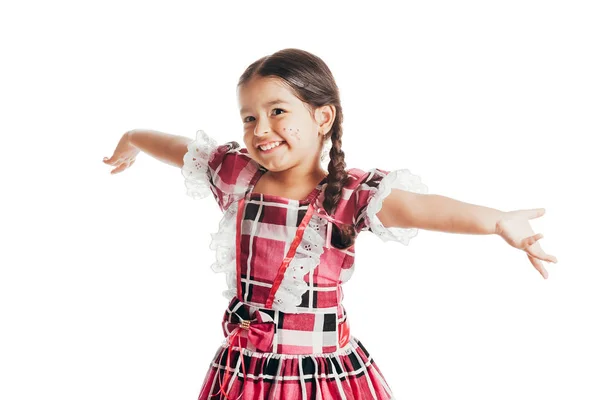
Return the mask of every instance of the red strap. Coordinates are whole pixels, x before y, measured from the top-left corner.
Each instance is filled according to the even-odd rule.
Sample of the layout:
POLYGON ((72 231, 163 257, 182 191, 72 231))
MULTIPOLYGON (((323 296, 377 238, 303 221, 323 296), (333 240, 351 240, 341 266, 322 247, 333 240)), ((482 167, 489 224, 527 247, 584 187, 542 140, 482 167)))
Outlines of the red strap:
POLYGON ((282 263, 280 267, 276 278, 274 282, 265 306, 267 308, 271 308, 274 300, 275 294, 279 287, 284 277, 285 272, 287 267, 293 258, 297 248, 302 238, 305 229, 314 211, 313 203, 310 203, 306 213, 301 223, 296 232, 295 237, 289 249, 287 254, 282 263))
MULTIPOLYGON (((265 305, 266 308, 271 308, 274 300, 275 295, 284 277, 285 272, 289 264, 293 258, 297 248, 301 241, 304 232, 314 212, 314 206, 311 202, 302 221, 296 232, 295 237, 289 249, 287 254, 279 268, 271 290, 265 305)), ((246 300, 242 298, 241 275, 241 222, 243 217, 244 203, 245 199, 241 198, 238 203, 236 230, 236 249, 237 297, 242 301, 246 300)))

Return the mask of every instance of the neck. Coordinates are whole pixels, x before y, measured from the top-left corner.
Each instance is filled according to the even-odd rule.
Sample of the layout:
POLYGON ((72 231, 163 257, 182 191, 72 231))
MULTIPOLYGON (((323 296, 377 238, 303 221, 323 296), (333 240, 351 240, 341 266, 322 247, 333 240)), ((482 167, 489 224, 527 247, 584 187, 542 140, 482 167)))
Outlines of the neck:
POLYGON ((284 186, 291 186, 296 185, 300 182, 304 182, 308 181, 315 184, 321 181, 328 173, 320 167, 308 170, 304 170, 299 167, 292 168, 282 171, 266 171, 264 175, 268 175, 270 179, 284 186))

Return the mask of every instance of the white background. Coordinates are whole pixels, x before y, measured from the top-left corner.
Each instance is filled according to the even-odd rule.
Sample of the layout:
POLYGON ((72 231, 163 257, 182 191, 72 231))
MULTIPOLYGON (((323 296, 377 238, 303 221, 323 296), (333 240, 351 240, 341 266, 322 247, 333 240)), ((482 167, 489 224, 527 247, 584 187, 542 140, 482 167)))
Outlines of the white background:
POLYGON ((550 279, 544 280, 521 251, 510 247, 499 237, 420 231, 408 246, 383 241, 364 231, 357 241, 356 273, 344 287, 351 330, 372 354, 398 399, 600 399, 599 263, 597 256, 598 201, 598 144, 600 99, 599 14, 593 1, 518 1, 422 1, 390 5, 373 1, 354 6, 339 2, 225 2, 220 6, 189 1, 38 2, 3 4, 0 13, 2 49, 1 100, 2 248, 0 252, 0 399, 196 399, 212 356, 224 337, 219 323, 226 306, 224 276, 209 270, 215 255, 208 247, 211 232, 216 232, 221 214, 213 198, 196 201, 186 196, 181 171, 142 153, 130 170, 112 176, 104 163, 125 130, 146 128, 191 137, 201 128, 221 142, 243 139, 235 89, 240 74, 252 61, 286 47, 298 47, 318 55, 329 65, 340 88, 345 119, 343 142, 348 167, 393 169, 406 168, 421 177, 431 193, 505 210, 545 207, 547 215, 531 221, 534 231, 543 233, 542 248, 559 259, 558 265, 545 263, 550 279))

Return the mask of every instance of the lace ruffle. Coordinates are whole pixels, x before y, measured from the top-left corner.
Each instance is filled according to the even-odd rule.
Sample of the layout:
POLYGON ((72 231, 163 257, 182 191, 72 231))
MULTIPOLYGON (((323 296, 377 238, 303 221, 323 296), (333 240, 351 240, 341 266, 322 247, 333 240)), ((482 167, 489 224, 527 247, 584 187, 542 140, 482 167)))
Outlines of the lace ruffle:
POLYGON ((209 182, 210 177, 208 168, 208 164, 211 156, 218 146, 216 140, 210 137, 202 130, 198 130, 196 134, 196 139, 187 145, 188 150, 183 159, 183 166, 181 171, 185 179, 185 183, 187 190, 187 195, 195 199, 200 199, 204 198, 212 193, 210 189, 209 182))
POLYGON ((419 229, 415 228, 386 227, 382 224, 376 214, 381 210, 384 198, 390 194, 392 188, 401 189, 412 192, 426 194, 428 190, 427 186, 422 183, 420 177, 411 173, 408 169, 402 169, 389 172, 380 182, 373 197, 367 206, 366 215, 366 225, 372 229, 370 230, 384 241, 398 241, 408 246, 410 240, 417 235, 419 229))
POLYGON ((324 251, 325 239, 325 229, 327 221, 314 212, 303 233, 302 239, 296 250, 296 252, 286 269, 283 280, 275 295, 273 303, 273 309, 285 312, 295 313, 299 312, 297 308, 302 302, 302 296, 308 289, 308 285, 304 280, 304 276, 317 267, 320 261, 320 258, 324 251))
POLYGON ((216 260, 210 267, 214 272, 226 274, 226 280, 228 289, 221 293, 230 301, 237 293, 236 266, 236 218, 238 207, 238 202, 234 201, 225 212, 219 224, 218 232, 211 234, 212 239, 210 245, 210 249, 215 250, 216 260))
MULTIPOLYGON (((280 286, 275 295, 273 303, 273 309, 287 312, 298 313, 297 306, 301 304, 302 296, 308 289, 308 285, 304 280, 304 276, 318 266, 325 244, 325 228, 327 221, 320 217, 315 213, 309 222, 294 256, 287 268, 280 286)), ((226 211, 219 224, 218 232, 211 234, 212 239, 209 247, 216 252, 216 261, 210 266, 213 271, 218 273, 225 272, 228 289, 221 294, 230 301, 237 293, 236 268, 236 220, 238 204, 236 200, 226 211)))

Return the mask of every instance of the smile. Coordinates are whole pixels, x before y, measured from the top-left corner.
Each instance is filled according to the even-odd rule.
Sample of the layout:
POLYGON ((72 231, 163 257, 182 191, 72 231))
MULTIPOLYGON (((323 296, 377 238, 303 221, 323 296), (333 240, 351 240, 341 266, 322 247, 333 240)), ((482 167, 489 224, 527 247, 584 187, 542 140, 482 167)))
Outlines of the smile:
POLYGON ((258 146, 261 151, 265 152, 269 152, 275 148, 280 146, 282 144, 286 142, 284 141, 279 141, 277 142, 272 142, 266 145, 262 146, 258 146))

